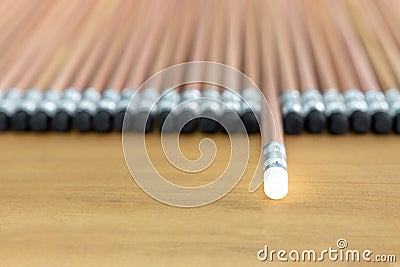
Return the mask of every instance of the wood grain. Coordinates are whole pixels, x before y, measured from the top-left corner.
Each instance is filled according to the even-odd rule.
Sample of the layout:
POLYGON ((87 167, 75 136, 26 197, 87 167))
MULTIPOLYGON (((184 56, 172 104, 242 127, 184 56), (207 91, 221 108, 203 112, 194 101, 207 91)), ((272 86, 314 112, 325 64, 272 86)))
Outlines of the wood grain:
MULTIPOLYGON (((259 136, 251 136, 251 163, 243 179, 233 191, 219 201, 205 207, 188 209, 171 207, 160 203, 146 195, 132 180, 124 162, 119 134, 101 135, 59 134, 23 134, 7 133, 0 136, 1 151, 0 160, 0 266, 229 266, 277 266, 279 263, 259 262, 255 253, 266 245, 273 249, 311 249, 320 250, 335 246, 338 238, 346 238, 351 249, 368 249, 381 254, 396 254, 400 262, 400 142, 398 136, 348 135, 339 137, 306 135, 286 137, 290 178, 290 189, 288 197, 280 201, 269 201, 261 189, 252 194, 247 191, 251 172, 255 167, 260 144, 259 136)), ((201 140, 202 134, 182 136, 181 143, 185 156, 194 157, 199 153, 193 140, 201 140)), ((217 167, 209 169, 210 173, 197 175, 198 182, 205 181, 220 172, 224 166, 224 156, 219 156, 215 162, 217 167)), ((222 134, 212 135, 222 154, 227 155, 226 137, 222 134)), ((164 168, 163 156, 158 153, 156 145, 149 145, 152 158, 159 160, 160 168, 164 168)), ((352 264, 326 262, 312 265, 348 266, 352 264)), ((158 135, 149 134, 149 141, 157 145, 158 135)), ((306 263, 286 263, 285 266, 310 265, 306 263)))

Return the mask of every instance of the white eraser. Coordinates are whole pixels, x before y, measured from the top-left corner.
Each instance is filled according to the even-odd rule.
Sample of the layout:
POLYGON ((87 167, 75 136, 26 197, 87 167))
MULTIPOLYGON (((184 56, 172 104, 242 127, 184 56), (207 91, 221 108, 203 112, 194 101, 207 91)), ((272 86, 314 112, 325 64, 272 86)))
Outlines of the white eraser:
POLYGON ((281 167, 272 167, 267 169, 264 173, 264 191, 267 197, 271 198, 276 200, 284 198, 287 195, 288 191, 288 174, 287 170, 281 167))

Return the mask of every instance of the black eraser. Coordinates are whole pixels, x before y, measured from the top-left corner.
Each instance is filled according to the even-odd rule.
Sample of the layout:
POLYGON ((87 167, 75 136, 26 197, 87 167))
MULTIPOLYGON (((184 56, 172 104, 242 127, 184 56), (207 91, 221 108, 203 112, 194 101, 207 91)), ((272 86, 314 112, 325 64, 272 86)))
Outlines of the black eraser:
POLYGON ((183 126, 182 130, 181 128, 181 133, 191 133, 195 131, 197 126, 197 119, 193 119, 189 121, 183 126))
POLYGON ((284 129, 287 134, 299 134, 303 130, 304 124, 304 119, 300 114, 293 112, 289 112, 289 113, 285 115, 283 119, 284 129))
POLYGON ((241 117, 241 119, 245 127, 248 134, 252 134, 257 133, 260 131, 259 124, 256 116, 253 111, 244 113, 241 117))
POLYGON ((216 133, 218 130, 219 123, 214 120, 210 118, 201 117, 203 118, 199 118, 199 127, 201 132, 206 133, 216 133))
POLYGON ((30 119, 30 126, 33 131, 41 132, 46 131, 49 129, 49 125, 50 119, 48 115, 42 111, 39 111, 32 115, 30 119))
POLYGON ((111 131, 112 127, 112 115, 107 111, 103 111, 98 111, 94 117, 93 120, 93 128, 98 132, 107 132, 111 131))
POLYGON ((79 111, 81 112, 77 112, 73 118, 73 125, 76 130, 80 132, 89 132, 92 128, 92 118, 90 114, 84 111, 79 111))
POLYGON ((396 114, 393 118, 393 131, 398 134, 400 134, 400 114, 396 114))
POLYGON ((60 111, 55 114, 51 121, 51 126, 54 131, 61 132, 66 132, 70 130, 71 128, 71 119, 70 115, 66 112, 64 111, 60 111))
POLYGON ((336 135, 340 135, 344 134, 348 131, 349 127, 349 121, 348 116, 342 113, 332 113, 328 118, 328 129, 330 133, 336 135))
POLYGON ((350 117, 350 122, 352 130, 357 133, 365 133, 369 131, 371 125, 371 121, 370 116, 368 113, 361 111, 356 111, 352 113, 350 117))
POLYGON ((0 131, 4 131, 8 129, 9 125, 9 120, 8 116, 4 112, 0 112, 0 131))
POLYGON ((317 110, 313 110, 307 115, 306 119, 305 126, 308 132, 309 131, 311 133, 320 133, 324 130, 326 122, 326 118, 323 112, 317 110))
POLYGON ((30 117, 28 113, 24 111, 17 111, 11 118, 11 125, 14 130, 19 131, 25 131, 29 130, 29 125, 30 117))
POLYGON ((391 122, 391 118, 389 114, 386 112, 376 112, 372 117, 372 125, 371 127, 373 132, 379 134, 388 134, 390 131, 392 126, 391 122))
POLYGON ((123 127, 123 123, 126 110, 122 110, 114 114, 113 123, 114 121, 114 130, 121 132, 123 127))
POLYGON ((169 111, 163 111, 159 113, 157 119, 157 125, 159 130, 161 131, 163 127, 164 123, 166 119, 170 113, 169 111))

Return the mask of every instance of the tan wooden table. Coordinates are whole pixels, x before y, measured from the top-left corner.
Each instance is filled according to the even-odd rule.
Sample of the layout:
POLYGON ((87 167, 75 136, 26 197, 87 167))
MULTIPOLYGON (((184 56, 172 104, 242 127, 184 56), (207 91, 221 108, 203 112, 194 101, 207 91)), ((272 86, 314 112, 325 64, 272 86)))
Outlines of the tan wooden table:
MULTIPOLYGON (((400 257, 400 136, 351 135, 336 137, 325 135, 290 136, 286 138, 290 179, 290 194, 282 201, 269 201, 261 189, 250 195, 247 190, 250 179, 248 172, 236 188, 224 198, 206 207, 188 209, 171 207, 160 203, 146 195, 133 181, 124 162, 119 134, 102 135, 58 134, 26 134, 6 133, 0 135, 0 266, 234 266, 277 266, 280 262, 259 262, 256 253, 266 245, 271 249, 299 250, 308 249, 321 250, 336 246, 337 238, 346 238, 349 249, 369 249, 378 254, 397 254, 397 264, 377 264, 377 266, 399 266, 400 257)), ((213 168, 206 174, 199 174, 192 180, 200 184, 221 171, 229 147, 225 135, 214 136, 220 150, 213 168)), ((193 143, 202 138, 200 134, 182 137, 182 148, 189 158, 198 155, 197 144, 193 149, 193 143)), ((150 146, 150 153, 159 163, 160 169, 169 167, 157 150, 158 136, 153 134, 148 137, 155 144, 150 146)), ((287 263, 283 266, 353 266, 347 263, 325 261, 321 263, 287 263)), ((251 136, 252 151, 250 169, 254 169, 260 141, 258 136, 251 136)), ((360 262, 357 266, 371 266, 360 262)))

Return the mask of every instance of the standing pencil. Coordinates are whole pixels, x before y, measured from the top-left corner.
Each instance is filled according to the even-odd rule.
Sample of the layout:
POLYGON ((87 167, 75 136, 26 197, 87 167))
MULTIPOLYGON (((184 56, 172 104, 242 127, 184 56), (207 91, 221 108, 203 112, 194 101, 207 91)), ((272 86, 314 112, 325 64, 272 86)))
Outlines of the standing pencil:
MULTIPOLYGON (((159 43, 162 39, 166 20, 169 19, 169 15, 172 7, 176 5, 175 1, 172 5, 166 6, 164 2, 160 1, 152 2, 153 4, 157 3, 163 7, 164 9, 163 15, 158 15, 155 6, 149 6, 149 18, 146 23, 147 31, 140 31, 140 34, 136 37, 140 41, 139 44, 140 53, 137 53, 137 57, 131 60, 131 71, 127 78, 125 87, 128 88, 139 89, 141 85, 148 77, 151 73, 152 64, 155 57, 159 43)), ((138 99, 133 108, 132 104, 127 111, 132 113, 132 126, 134 130, 147 132, 152 130, 156 119, 156 112, 155 108, 158 97, 159 98, 161 85, 158 78, 156 84, 145 84, 146 87, 142 88, 136 97, 138 99)))
POLYGON ((69 131, 72 125, 72 118, 76 112, 77 106, 82 97, 82 92, 86 83, 85 78, 78 78, 80 72, 87 73, 88 64, 85 61, 92 48, 97 41, 102 25, 99 21, 107 21, 116 9, 117 5, 115 3, 109 8, 105 1, 98 1, 88 17, 86 17, 86 21, 82 26, 80 31, 77 35, 76 40, 71 46, 68 57, 59 73, 52 83, 51 88, 55 90, 63 91, 63 96, 57 103, 56 110, 51 119, 51 128, 58 132, 62 132, 69 131))
POLYGON ((316 2, 319 7, 323 27, 323 31, 328 44, 331 55, 339 81, 342 94, 344 95, 347 111, 349 118, 350 126, 355 133, 366 133, 370 128, 370 117, 368 113, 368 106, 363 93, 359 88, 360 84, 353 64, 350 58, 349 52, 339 30, 335 25, 333 19, 327 11, 327 5, 321 6, 321 2, 316 2))
MULTIPOLYGON (((380 52, 370 48, 369 53, 371 53, 371 59, 375 59, 378 76, 385 91, 386 99, 389 105, 390 111, 392 118, 394 132, 400 133, 400 93, 399 89, 400 83, 400 50, 396 42, 396 38, 390 29, 391 29, 389 21, 397 19, 395 17, 388 15, 392 13, 388 9, 384 14, 379 10, 383 11, 385 3, 380 1, 378 2, 372 2, 365 6, 373 15, 369 20, 369 21, 374 32, 385 55, 380 54, 376 55, 380 52), (387 21, 385 21, 385 17, 387 17, 387 21)), ((397 33, 396 29, 393 33, 397 33)), ((365 45, 369 45, 366 42, 365 45)))
POLYGON ((360 82, 362 91, 364 92, 368 107, 368 111, 372 119, 371 127, 374 132, 380 134, 386 133, 390 131, 391 125, 390 117, 388 113, 388 109, 384 106, 385 99, 380 89, 380 86, 367 55, 360 40, 352 27, 345 5, 342 1, 326 1, 329 5, 339 16, 334 16, 336 23, 346 44, 351 59, 353 63, 360 82))
POLYGON ((298 78, 296 68, 296 60, 292 45, 293 41, 290 37, 289 26, 286 17, 286 6, 284 1, 280 1, 276 10, 279 14, 276 18, 276 25, 277 29, 275 33, 277 41, 277 52, 279 56, 280 76, 281 84, 282 112, 285 132, 289 134, 298 134, 303 130, 304 124, 304 117, 301 96, 298 90, 299 86, 298 78))
POLYGON ((305 128, 311 133, 320 133, 324 130, 326 118, 325 117, 325 107, 322 96, 317 88, 319 87, 311 52, 310 41, 306 34, 304 22, 305 18, 304 9, 300 1, 297 1, 291 4, 289 18, 291 27, 291 34, 293 37, 293 41, 297 65, 300 81, 300 86, 302 93, 303 114, 305 118, 305 128))
POLYGON ((327 125, 328 131, 332 134, 343 134, 347 132, 349 125, 346 106, 341 92, 338 90, 339 86, 339 82, 336 71, 333 64, 333 60, 329 50, 328 44, 323 32, 323 28, 319 19, 318 21, 318 13, 316 10, 315 4, 308 2, 305 5, 305 10, 306 14, 305 16, 307 27, 311 42, 313 54, 316 66, 316 70, 322 91, 325 105, 325 112, 327 119, 327 125))
MULTIPOLYGON (((260 30, 257 23, 257 16, 255 3, 247 3, 246 28, 245 38, 244 61, 244 73, 252 79, 256 83, 260 83, 261 79, 261 60, 258 55, 261 50, 261 43, 259 39, 260 30)), ((242 96, 245 102, 242 105, 242 111, 241 118, 248 134, 259 132, 259 123, 262 110, 262 104, 259 89, 254 87, 253 83, 247 84, 243 82, 242 96)))
MULTIPOLYGON (((80 17, 87 6, 87 3, 82 9, 82 13, 77 15, 78 19, 72 23, 67 23, 75 16, 74 12, 78 4, 77 0, 72 2, 63 2, 55 8, 51 14, 47 16, 42 20, 37 32, 32 41, 30 46, 26 49, 24 57, 21 57, 22 61, 18 62, 22 65, 15 65, 16 68, 10 70, 8 78, 14 79, 15 87, 20 88, 27 91, 18 108, 11 119, 11 124, 14 129, 18 131, 25 131, 30 129, 30 118, 34 115, 43 96, 43 92, 44 88, 37 88, 33 87, 38 75, 42 73, 51 60, 52 53, 57 50, 63 36, 69 36, 73 30, 80 17), (43 47, 43 40, 47 38, 46 47, 43 47), (60 31, 61 27, 64 31, 60 31)), ((51 92, 45 95, 47 99, 53 93, 51 92)))
MULTIPOLYGON (((117 71, 123 51, 129 40, 128 36, 131 26, 134 22, 134 18, 136 18, 137 14, 133 14, 125 11, 125 15, 119 27, 120 31, 118 35, 114 38, 113 43, 108 47, 108 52, 105 56, 104 60, 97 72, 96 76, 92 82, 92 86, 95 88, 102 88, 102 97, 97 104, 95 114, 93 117, 93 129, 97 132, 110 132, 113 128, 113 117, 117 104, 120 99, 120 94, 123 87, 119 85, 123 82, 121 81, 117 84, 113 84, 110 80, 112 79, 112 75, 117 71)), ((124 8, 126 10, 136 10, 136 6, 131 4, 124 8)))
POLYGON ((122 3, 118 1, 115 5, 117 5, 114 14, 119 14, 111 17, 109 22, 100 33, 100 35, 90 52, 85 59, 80 72, 75 77, 71 86, 71 87, 81 91, 85 88, 88 88, 82 93, 82 98, 76 107, 76 111, 73 117, 72 123, 75 129, 80 132, 87 132, 93 129, 92 128, 93 118, 96 112, 98 102, 101 98, 101 93, 103 89, 104 83, 107 78, 98 74, 99 68, 108 75, 109 68, 104 64, 106 60, 103 56, 107 54, 108 50, 113 42, 114 37, 116 37, 115 28, 124 25, 121 23, 125 22, 127 13, 125 8, 130 7, 126 2, 122 3))
MULTIPOLYGON (((200 107, 200 111, 199 128, 204 133, 215 133, 219 128, 219 124, 218 122, 221 118, 222 112, 221 97, 221 93, 224 89, 219 85, 222 83, 223 73, 220 69, 209 66, 205 72, 205 81, 217 81, 217 84, 204 84, 202 92, 202 101, 200 107)), ((212 34, 207 60, 218 63, 224 63, 224 55, 226 27, 226 12, 221 12, 217 17, 215 10, 221 10, 221 1, 218 6, 215 2, 211 2, 210 8, 212 11, 210 17, 213 21, 214 27, 212 34)))
MULTIPOLYGON (((242 70, 242 57, 244 45, 242 36, 244 35, 244 16, 242 10, 241 10, 244 6, 243 2, 239 1, 235 1, 228 7, 226 34, 226 41, 225 64, 237 70, 242 70)), ((236 73, 229 75, 231 72, 227 71, 224 75, 223 80, 226 87, 221 96, 221 100, 226 107, 222 110, 221 119, 221 124, 226 127, 225 131, 229 133, 233 133, 237 131, 240 122, 237 118, 242 116, 242 101, 240 97, 240 93, 242 86, 242 77, 236 73)))
MULTIPOLYGON (((262 38, 262 80, 263 92, 269 104, 269 111, 268 107, 264 107, 262 117, 262 123, 261 125, 264 162, 264 191, 267 196, 272 199, 282 199, 288 194, 288 176, 286 158, 286 151, 284 143, 284 131, 282 121, 282 117, 279 98, 279 76, 276 70, 278 69, 278 62, 275 51, 276 47, 275 37, 277 33, 275 33, 271 23, 272 19, 267 19, 268 17, 273 18, 277 16, 270 11, 269 16, 263 16, 262 23, 264 26, 261 34, 262 38), (267 112, 271 112, 271 118, 267 112)), ((271 7, 264 4, 264 8, 271 7)))

